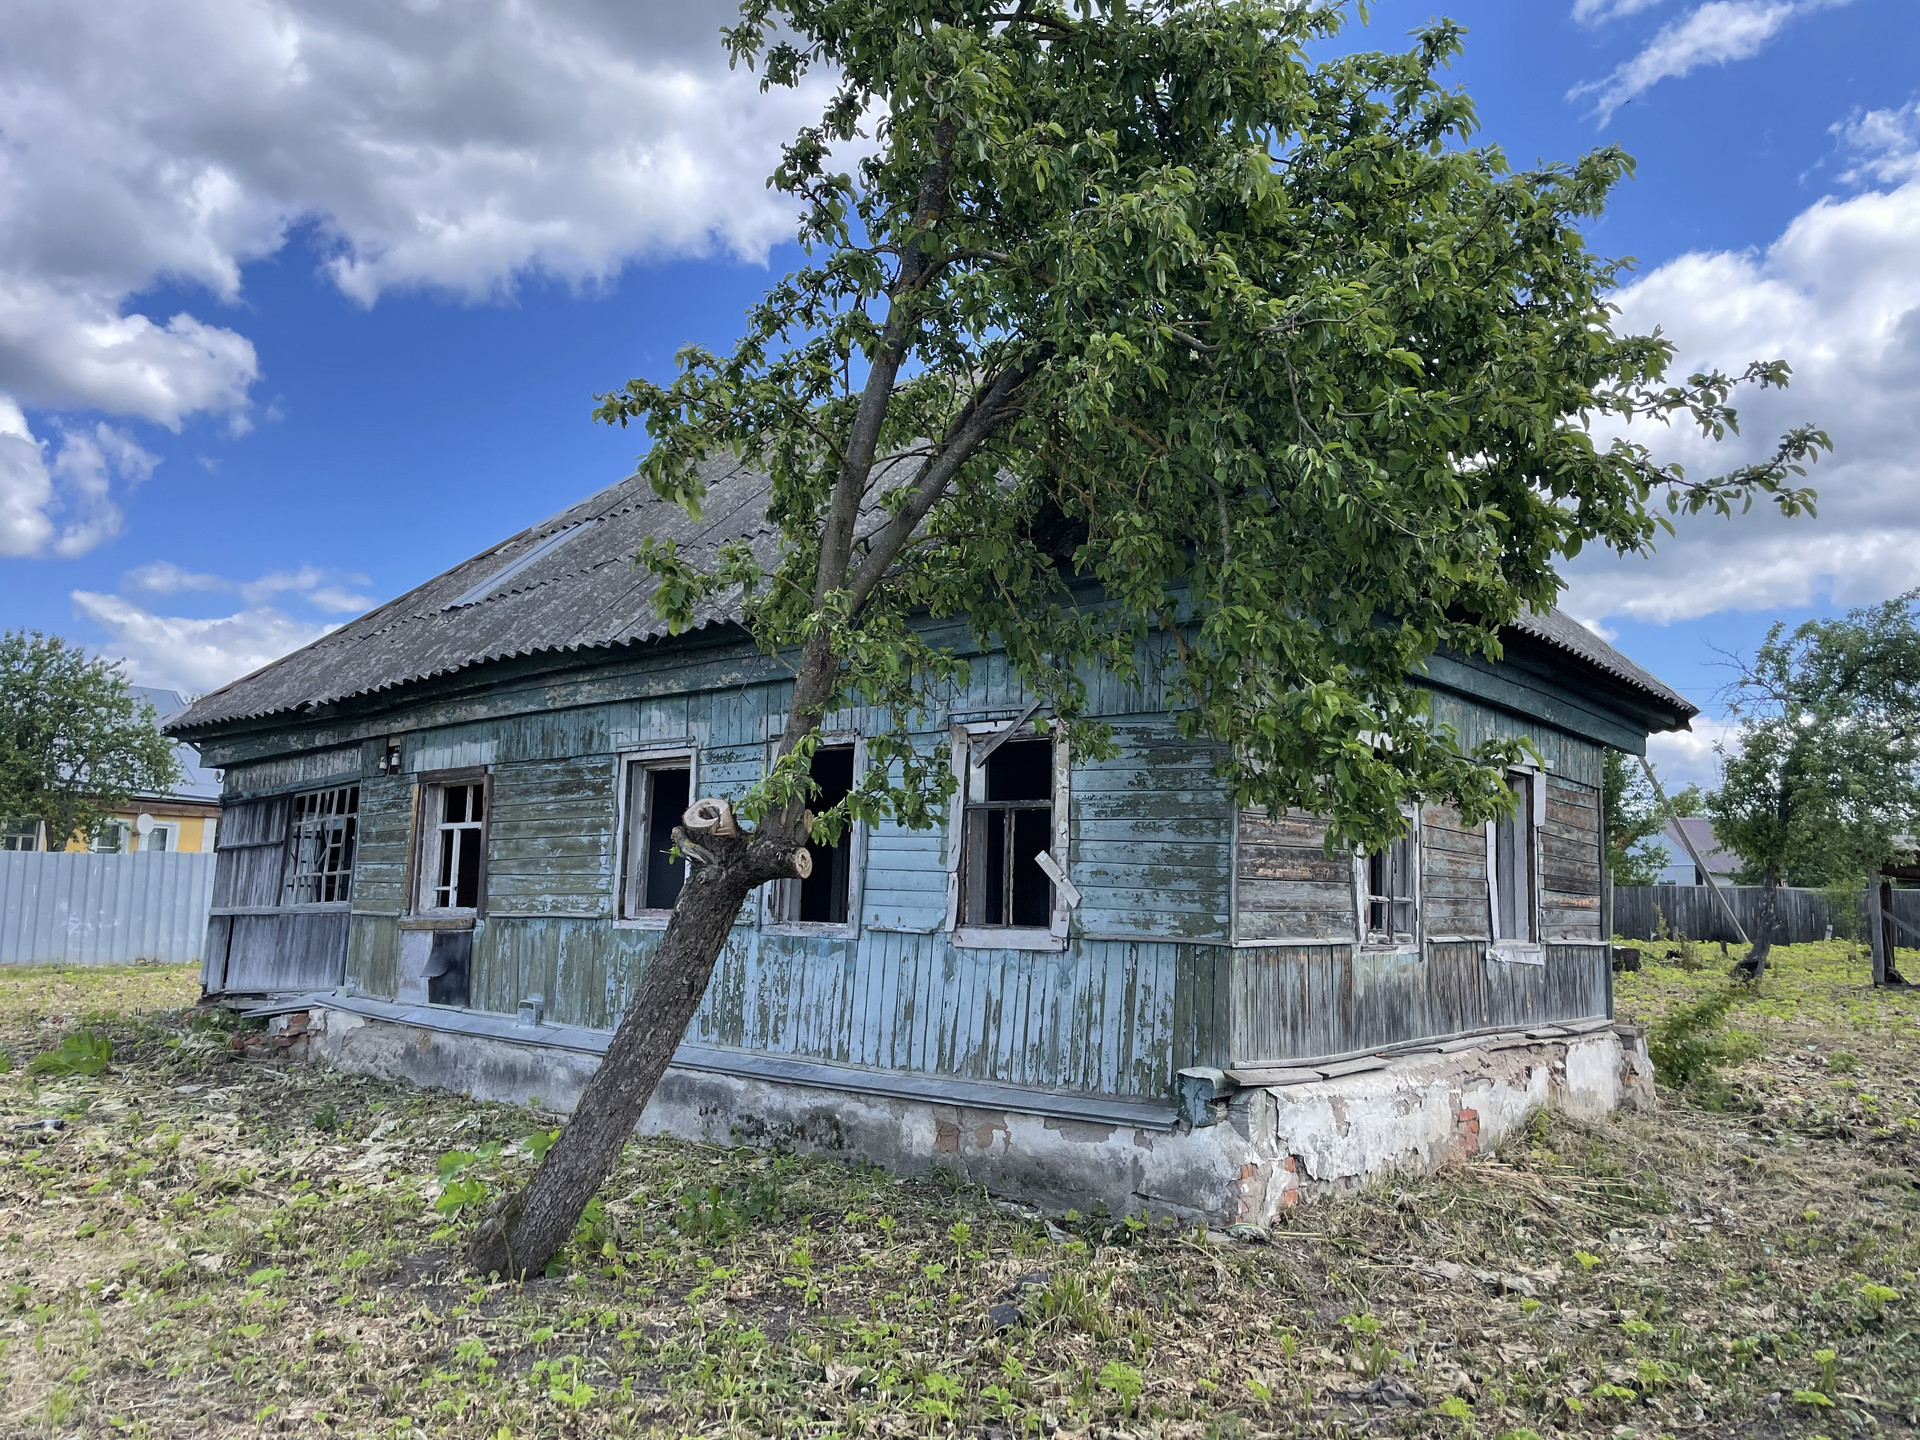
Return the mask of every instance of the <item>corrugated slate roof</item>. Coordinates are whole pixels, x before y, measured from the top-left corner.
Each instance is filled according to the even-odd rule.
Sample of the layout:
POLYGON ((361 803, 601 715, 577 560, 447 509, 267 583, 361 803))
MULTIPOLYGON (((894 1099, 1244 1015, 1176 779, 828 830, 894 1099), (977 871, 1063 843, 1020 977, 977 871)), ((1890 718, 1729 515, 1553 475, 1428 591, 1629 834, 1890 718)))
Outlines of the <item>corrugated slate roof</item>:
POLYGON ((1668 704, 1688 718, 1698 713, 1698 707, 1629 659, 1594 632, 1556 608, 1543 614, 1529 610, 1523 611, 1513 628, 1584 660, 1605 673, 1668 704))
MULTIPOLYGON (((166 729, 179 733, 328 705, 518 656, 608 647, 664 635, 668 627, 651 606, 652 578, 632 564, 643 538, 673 539, 691 563, 710 562, 721 544, 745 539, 769 565, 777 556, 778 530, 765 517, 767 479, 734 461, 715 461, 703 468, 708 491, 699 521, 655 495, 649 483, 635 474, 257 671, 209 693, 169 720, 166 729)), ((1523 619, 1520 629, 1691 715, 1694 707, 1577 623, 1556 611, 1523 619)), ((696 614, 698 627, 738 617, 730 598, 715 597, 696 614)))

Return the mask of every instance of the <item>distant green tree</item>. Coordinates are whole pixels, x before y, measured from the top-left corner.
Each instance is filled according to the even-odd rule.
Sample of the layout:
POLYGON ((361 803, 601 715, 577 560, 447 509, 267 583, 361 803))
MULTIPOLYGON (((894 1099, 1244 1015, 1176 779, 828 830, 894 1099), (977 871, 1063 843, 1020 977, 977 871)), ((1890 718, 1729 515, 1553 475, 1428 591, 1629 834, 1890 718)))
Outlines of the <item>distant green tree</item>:
POLYGON ((1654 842, 1666 823, 1652 788, 1636 760, 1620 751, 1607 750, 1603 765, 1603 807, 1608 875, 1613 885, 1640 886, 1655 884, 1667 861, 1666 852, 1654 842))
POLYGON ((61 849, 70 838, 91 836, 105 817, 125 807, 134 794, 167 792, 181 781, 173 744, 158 731, 153 708, 135 696, 117 664, 95 659, 60 638, 22 629, 0 633, 0 816, 11 822, 44 823, 49 849, 61 849))
POLYGON ((1743 877, 1765 887, 1759 923, 1740 972, 1755 979, 1764 971, 1774 926, 1775 891, 1783 884, 1817 886, 1877 872, 1894 851, 1894 837, 1920 829, 1920 633, 1914 592, 1876 606, 1855 609, 1842 619, 1809 621, 1790 631, 1777 622, 1729 690, 1728 710, 1739 722, 1738 748, 1724 757, 1722 786, 1708 803, 1718 839, 1747 862, 1743 877))

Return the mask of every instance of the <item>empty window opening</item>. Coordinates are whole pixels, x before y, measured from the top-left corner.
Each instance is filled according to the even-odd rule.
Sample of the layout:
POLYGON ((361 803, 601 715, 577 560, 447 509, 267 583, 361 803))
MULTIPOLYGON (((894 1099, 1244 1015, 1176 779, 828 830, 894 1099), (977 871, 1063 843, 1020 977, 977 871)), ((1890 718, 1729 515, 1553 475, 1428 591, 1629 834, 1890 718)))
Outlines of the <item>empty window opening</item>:
POLYGON ((1048 739, 1005 741, 979 766, 969 765, 961 886, 961 924, 970 927, 1046 928, 1052 920, 1053 884, 1035 857, 1050 850, 1053 839, 1053 744, 1048 739))
POLYGON ((1532 774, 1510 773, 1507 783, 1517 799, 1512 816, 1495 821, 1493 847, 1494 936, 1495 940, 1530 942, 1535 939, 1534 886, 1534 787, 1538 780, 1532 774))
MULTIPOLYGON (((810 841, 808 847, 812 860, 812 873, 806 878, 776 881, 771 899, 771 917, 782 922, 841 925, 849 921, 853 837, 850 823, 834 845, 810 841)), ((853 788, 855 776, 855 751, 852 745, 822 746, 815 750, 809 772, 817 791, 808 804, 817 813, 823 813, 843 801, 853 788)))
POLYGON ((294 905, 343 902, 351 899, 351 883, 357 837, 358 785, 354 785, 296 795, 291 802, 284 903, 294 905))
POLYGON ((623 915, 627 917, 672 909, 684 884, 688 868, 685 858, 673 858, 673 832, 691 801, 691 767, 686 760, 669 763, 632 765, 628 770, 626 873, 623 883, 623 915))
POLYGON ((430 821, 427 908, 437 910, 477 910, 480 904, 482 868, 485 845, 486 789, 484 782, 441 784, 429 791, 430 821))
POLYGON ((1366 894, 1365 928, 1368 941, 1375 943, 1398 943, 1414 941, 1417 931, 1417 881, 1418 847, 1415 835, 1410 833, 1379 852, 1365 858, 1366 894))

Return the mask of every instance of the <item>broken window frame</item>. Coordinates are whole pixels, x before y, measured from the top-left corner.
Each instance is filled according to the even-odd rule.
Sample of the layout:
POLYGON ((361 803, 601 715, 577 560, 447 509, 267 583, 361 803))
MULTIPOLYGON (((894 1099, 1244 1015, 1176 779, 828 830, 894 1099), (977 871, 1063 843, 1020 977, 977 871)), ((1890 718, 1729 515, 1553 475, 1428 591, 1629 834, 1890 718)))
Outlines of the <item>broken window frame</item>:
MULTIPOLYGON (((645 871, 636 876, 630 871, 637 857, 647 854, 647 833, 651 823, 652 797, 650 788, 635 803, 634 786, 637 778, 656 771, 683 770, 687 773, 689 804, 698 796, 698 752, 695 746, 682 742, 623 753, 618 760, 617 818, 619 841, 616 871, 615 924, 645 929, 664 929, 671 914, 671 906, 645 906, 645 871)), ((680 815, 673 815, 667 829, 680 823, 680 815)), ((680 861, 684 885, 687 860, 680 861)))
POLYGON ((1486 821, 1489 951, 1497 958, 1523 963, 1544 964, 1540 884, 1541 865, 1540 838, 1545 823, 1545 772, 1531 766, 1514 766, 1507 772, 1508 787, 1520 790, 1519 804, 1510 819, 1486 821), (1516 880, 1515 871, 1524 867, 1525 876, 1516 880), (1524 934, 1505 933, 1512 928, 1524 929, 1524 934), (1503 918, 1503 910, 1512 913, 1512 920, 1503 918))
MULTIPOLYGON (((865 825, 850 821, 837 848, 846 855, 846 918, 841 921, 811 921, 789 918, 791 911, 798 908, 803 882, 797 879, 777 880, 763 887, 760 918, 762 929, 768 933, 847 936, 858 934, 865 862, 865 825)), ((865 738, 852 731, 822 731, 819 749, 852 749, 852 783, 856 788, 865 772, 865 738)), ((771 767, 777 749, 778 739, 769 741, 767 763, 771 767)), ((824 847, 815 847, 815 862, 818 867, 824 847)))
POLYGON ((491 822, 493 814, 492 778, 485 768, 424 774, 418 777, 412 894, 414 915, 441 917, 477 917, 485 911, 491 822), (440 884, 441 833, 450 828, 463 833, 455 843, 459 853, 471 845, 477 848, 474 905, 468 906, 438 904, 441 891, 458 888, 440 884), (481 817, 478 822, 464 820, 448 823, 444 819, 447 792, 464 787, 479 787, 481 799, 481 817))
POLYGON ((1417 809, 1402 809, 1408 821, 1408 833, 1384 851, 1356 853, 1354 866, 1357 931, 1365 948, 1373 950, 1414 951, 1422 944, 1422 844, 1421 819, 1417 809), (1378 879, 1383 870, 1390 877, 1383 888, 1378 879), (1403 886, 1393 885, 1394 879, 1403 882, 1403 886), (1404 925, 1394 922, 1404 917, 1404 925))
MULTIPOLYGON (((950 807, 946 841, 948 881, 947 930, 955 947, 969 948, 1058 951, 1066 948, 1071 912, 1079 897, 1071 882, 1070 820, 1071 806, 1071 755, 1065 734, 1035 732, 1030 711, 1022 716, 953 724, 951 731, 952 767, 957 783, 950 807), (974 753, 1014 725, 1020 731, 1003 743, 1033 740, 1051 744, 1050 796, 1051 830, 1049 853, 1066 883, 1048 877, 1051 899, 1047 926, 968 924, 964 917, 968 877, 965 856, 969 811, 1009 808, 1009 802, 985 801, 985 768, 972 765, 974 753), (981 799, 974 799, 975 773, 981 799)), ((1041 802, 1011 802, 1035 809, 1041 802)))
POLYGON ((356 783, 296 793, 290 798, 281 903, 291 908, 350 904, 353 870, 358 844, 357 822, 360 786, 356 783))

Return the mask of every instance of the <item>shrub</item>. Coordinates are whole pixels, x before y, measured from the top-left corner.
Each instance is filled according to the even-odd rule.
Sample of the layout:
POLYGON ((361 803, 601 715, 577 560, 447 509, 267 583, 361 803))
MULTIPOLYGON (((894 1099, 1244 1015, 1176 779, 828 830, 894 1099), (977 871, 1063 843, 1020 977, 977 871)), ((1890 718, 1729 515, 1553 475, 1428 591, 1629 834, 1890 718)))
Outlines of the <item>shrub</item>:
POLYGON ((1741 1046, 1725 1029, 1726 1015, 1741 992, 1729 985, 1708 994, 1693 1003, 1676 1010, 1656 1023, 1649 1034, 1648 1047, 1659 1081, 1675 1089, 1686 1088, 1711 1078, 1717 1066, 1740 1057, 1741 1046))
POLYGON ((44 1052, 34 1057, 28 1068, 32 1074, 61 1076, 74 1075, 92 1076, 100 1074, 109 1068, 113 1053, 111 1043, 97 1032, 89 1030, 66 1035, 58 1049, 44 1052))

